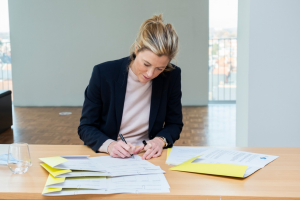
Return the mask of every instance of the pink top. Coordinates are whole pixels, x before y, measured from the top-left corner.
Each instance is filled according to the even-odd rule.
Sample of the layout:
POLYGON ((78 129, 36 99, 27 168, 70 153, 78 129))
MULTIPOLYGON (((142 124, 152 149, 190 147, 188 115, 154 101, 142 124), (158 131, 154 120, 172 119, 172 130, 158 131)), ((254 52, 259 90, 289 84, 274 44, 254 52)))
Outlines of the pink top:
MULTIPOLYGON (((143 83, 139 82, 138 78, 130 68, 129 69, 126 92, 123 113, 121 125, 119 134, 120 132, 125 139, 127 143, 130 143, 134 145, 142 145, 142 140, 148 140, 148 131, 149 123, 150 109, 152 89, 152 81, 146 82, 148 83, 143 83)), ((99 150, 101 152, 106 152, 107 154, 107 149, 110 143, 115 141, 111 139, 107 139, 102 145, 99 150)), ((119 135, 117 141, 121 140, 119 135)))

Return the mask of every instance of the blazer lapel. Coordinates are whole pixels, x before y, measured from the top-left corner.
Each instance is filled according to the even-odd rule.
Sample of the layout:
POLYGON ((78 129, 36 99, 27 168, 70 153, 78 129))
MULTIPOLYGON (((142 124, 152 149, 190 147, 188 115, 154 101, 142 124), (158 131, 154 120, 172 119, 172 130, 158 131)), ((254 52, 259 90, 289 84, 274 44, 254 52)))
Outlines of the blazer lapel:
POLYGON ((122 64, 121 69, 119 72, 119 76, 116 82, 115 83, 115 105, 117 124, 117 126, 118 134, 120 129, 123 111, 127 84, 128 72, 127 68, 130 60, 129 56, 127 60, 126 58, 125 60, 122 64))
POLYGON ((162 75, 159 75, 159 76, 154 79, 153 78, 152 85, 152 92, 150 109, 149 126, 149 135, 153 127, 158 111, 160 105, 162 92, 163 90, 164 79, 163 79, 162 75))

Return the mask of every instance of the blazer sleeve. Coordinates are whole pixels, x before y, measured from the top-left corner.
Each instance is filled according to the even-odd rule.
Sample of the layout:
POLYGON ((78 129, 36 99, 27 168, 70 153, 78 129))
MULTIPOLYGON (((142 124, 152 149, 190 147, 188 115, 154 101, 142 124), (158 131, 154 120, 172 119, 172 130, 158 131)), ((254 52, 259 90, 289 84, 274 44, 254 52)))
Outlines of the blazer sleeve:
POLYGON ((181 99, 182 95, 181 88, 181 71, 179 67, 179 72, 176 78, 175 77, 175 82, 168 98, 166 115, 164 128, 155 136, 160 136, 165 137, 168 143, 168 144, 167 148, 172 147, 175 141, 179 139, 183 126, 182 117, 182 108, 181 99))
POLYGON ((84 93, 85 98, 82 110, 82 114, 80 120, 80 124, 78 128, 78 132, 80 139, 84 141, 84 144, 90 147, 96 152, 98 152, 99 148, 106 140, 110 138, 102 132, 100 130, 100 122, 102 107, 103 105, 101 99, 101 76, 99 67, 95 66, 93 70, 91 78, 89 84, 84 93))

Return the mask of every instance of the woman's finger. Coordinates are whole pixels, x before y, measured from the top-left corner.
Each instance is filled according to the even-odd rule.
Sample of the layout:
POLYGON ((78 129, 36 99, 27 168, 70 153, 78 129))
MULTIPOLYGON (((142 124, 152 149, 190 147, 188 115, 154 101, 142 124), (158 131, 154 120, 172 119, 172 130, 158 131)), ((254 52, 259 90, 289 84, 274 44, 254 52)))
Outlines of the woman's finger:
POLYGON ((129 143, 128 144, 130 147, 130 151, 129 152, 130 154, 134 154, 135 148, 135 146, 129 143))
POLYGON ((158 149, 156 149, 152 151, 146 158, 146 160, 150 159, 151 158, 157 153, 158 149))
POLYGON ((116 145, 115 148, 118 152, 117 151, 118 156, 119 154, 122 158, 129 157, 131 156, 127 150, 126 152, 125 148, 124 150, 122 146, 116 145))
POLYGON ((155 158, 161 156, 162 151, 158 151, 154 156, 153 154, 153 158, 155 158))
POLYGON ((152 151, 152 149, 148 149, 144 154, 142 158, 144 161, 145 159, 152 151))
POLYGON ((148 141, 146 146, 144 148, 146 152, 147 150, 152 148, 152 145, 150 141, 148 141))
POLYGON ((112 152, 111 156, 115 158, 119 158, 121 157, 117 154, 113 152, 112 152))
POLYGON ((120 146, 128 152, 130 151, 131 147, 127 144, 122 141, 121 141, 117 143, 121 145, 120 146))
POLYGON ((124 155, 119 151, 116 149, 115 150, 113 153, 114 154, 116 158, 125 158, 125 155, 124 155))
POLYGON ((142 146, 138 147, 136 150, 135 148, 134 154, 137 154, 144 149, 144 146, 142 146))

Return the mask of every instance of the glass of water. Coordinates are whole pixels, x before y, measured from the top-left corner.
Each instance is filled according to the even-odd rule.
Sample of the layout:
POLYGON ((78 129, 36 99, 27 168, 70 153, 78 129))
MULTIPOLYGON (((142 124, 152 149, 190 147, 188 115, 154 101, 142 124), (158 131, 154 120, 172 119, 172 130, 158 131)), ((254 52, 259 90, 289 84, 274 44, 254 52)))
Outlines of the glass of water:
POLYGON ((31 160, 30 155, 29 148, 27 143, 12 143, 14 144, 10 144, 8 152, 8 159, 7 164, 10 170, 15 174, 22 174, 26 172, 31 165, 31 160))

